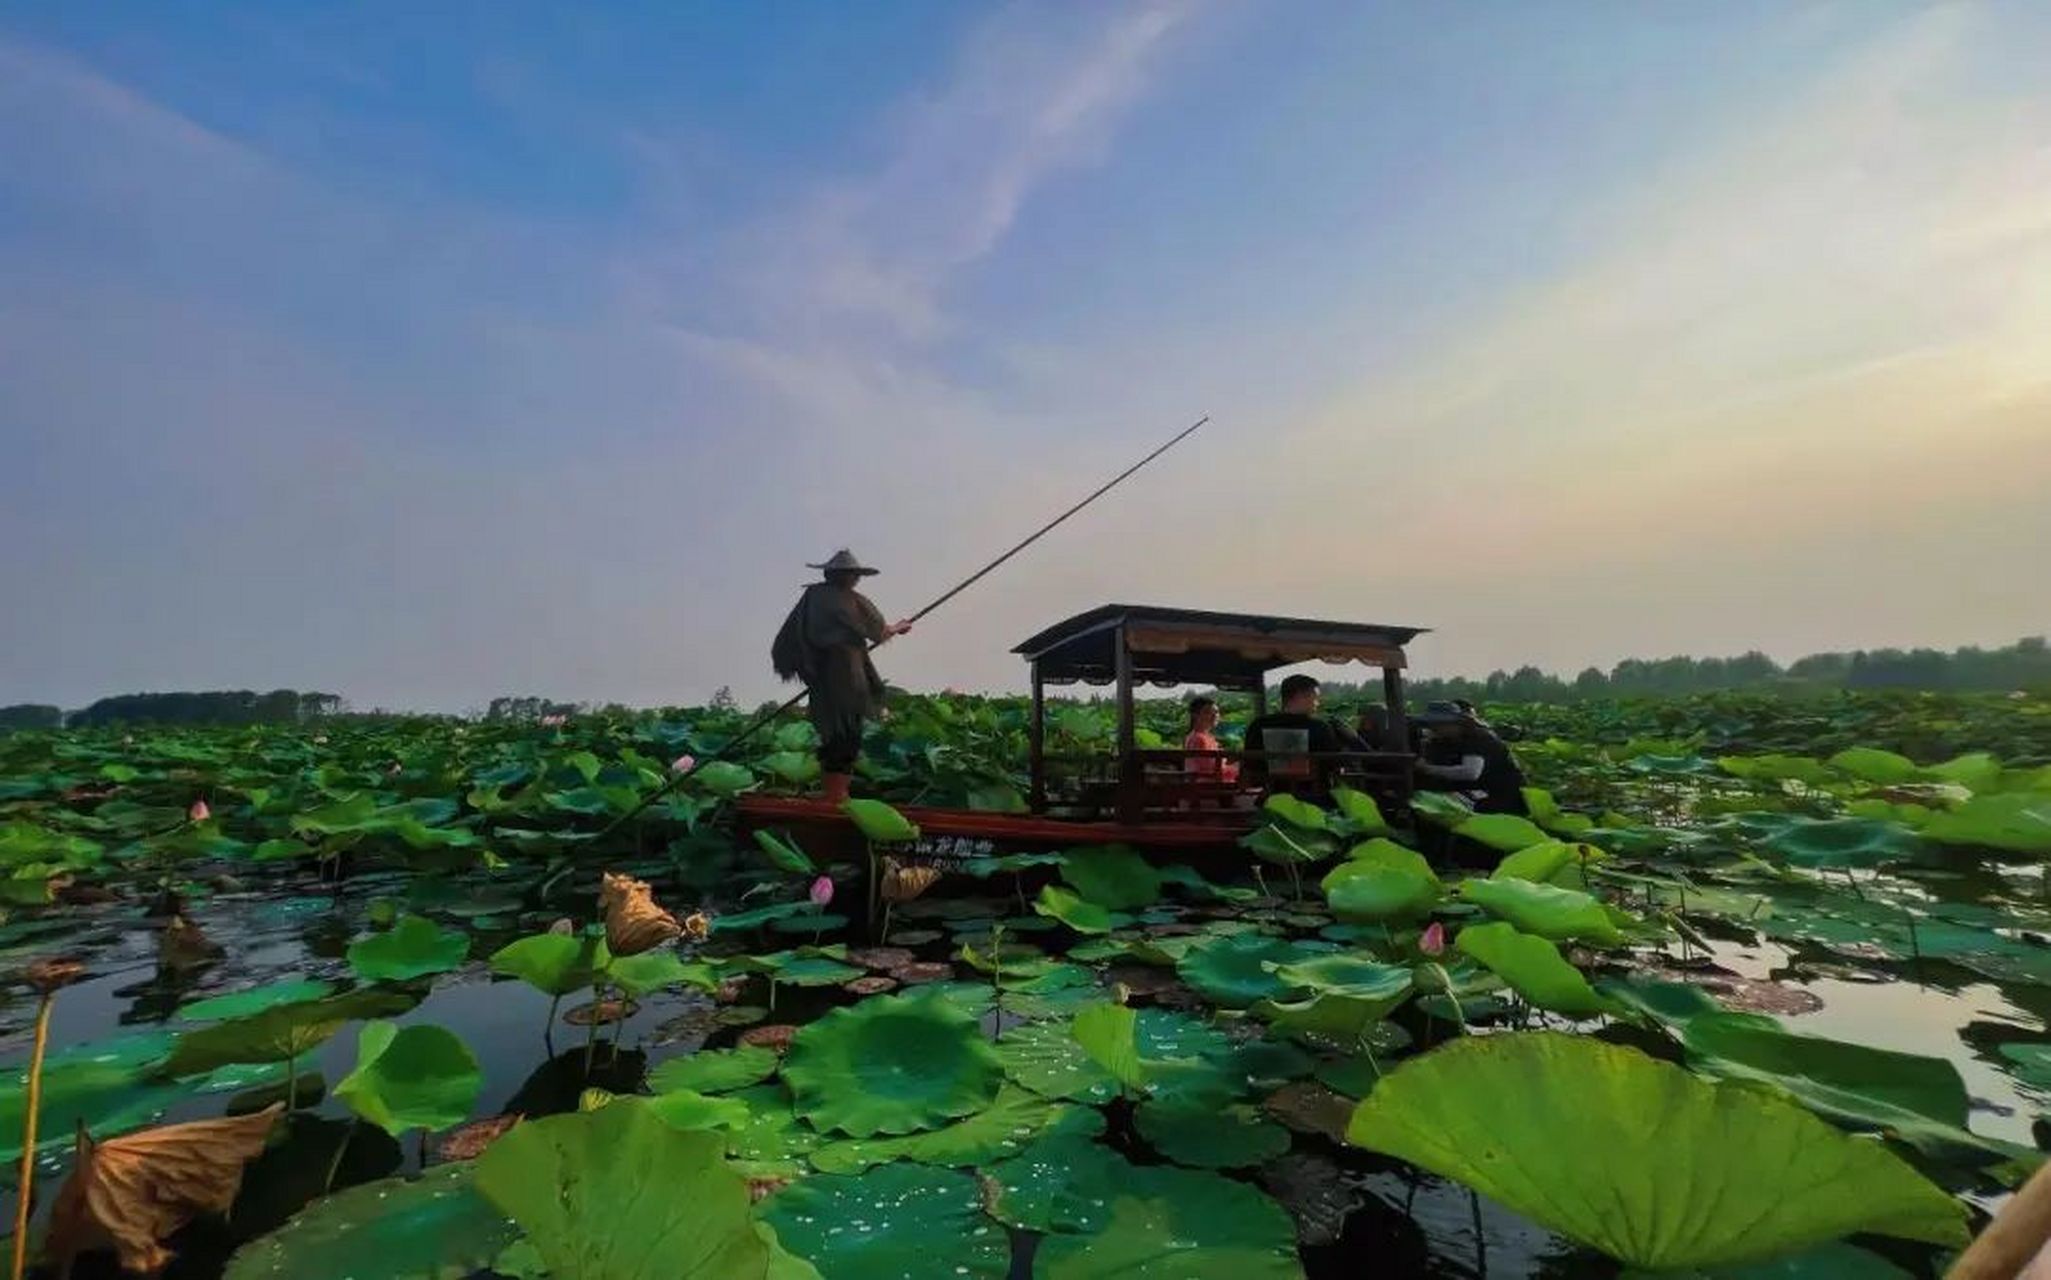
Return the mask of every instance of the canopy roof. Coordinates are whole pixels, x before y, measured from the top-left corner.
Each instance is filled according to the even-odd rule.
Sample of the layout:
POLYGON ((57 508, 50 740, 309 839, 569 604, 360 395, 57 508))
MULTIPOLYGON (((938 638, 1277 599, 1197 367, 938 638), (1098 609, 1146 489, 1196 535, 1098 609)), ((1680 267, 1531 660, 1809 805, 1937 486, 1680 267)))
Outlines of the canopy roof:
POLYGON ((1134 679, 1158 684, 1210 684, 1231 687, 1257 684, 1268 670, 1307 661, 1360 662, 1384 668, 1404 666, 1403 646, 1425 629, 1394 626, 1109 603, 1067 619, 1030 638, 1012 650, 1038 664, 1043 681, 1107 683, 1116 678, 1116 637, 1123 631, 1133 656, 1134 679))

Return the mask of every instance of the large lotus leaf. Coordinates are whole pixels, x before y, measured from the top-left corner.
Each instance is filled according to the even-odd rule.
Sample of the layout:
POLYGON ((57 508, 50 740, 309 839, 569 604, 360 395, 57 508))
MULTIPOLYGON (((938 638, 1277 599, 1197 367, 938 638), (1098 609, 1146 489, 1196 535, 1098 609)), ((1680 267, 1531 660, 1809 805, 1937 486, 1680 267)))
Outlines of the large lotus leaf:
POLYGON ((1921 770, 1911 759, 1893 752, 1867 747, 1855 747, 1838 752, 1826 761, 1830 766, 1867 782, 1885 786, 1909 782, 1920 776, 1921 770))
POLYGON ((766 972, 778 984, 801 987, 838 986, 863 975, 864 970, 842 963, 828 954, 800 954, 778 953, 789 957, 766 972))
POLYGON ((660 1064, 649 1075, 649 1086, 658 1093, 686 1090, 709 1094, 724 1093, 757 1084, 776 1072, 781 1059, 773 1050, 760 1046, 744 1045, 731 1050, 703 1051, 670 1059, 660 1064))
POLYGON ((1296 989, 1274 972, 1273 966, 1295 964, 1331 950, 1328 944, 1306 944, 1260 934, 1240 934, 1213 939, 1191 948, 1176 965, 1177 974, 1187 984, 1217 1004, 1227 1008, 1245 1008, 1263 999, 1284 999, 1296 989))
POLYGON ((1161 897, 1161 873, 1139 853, 1123 845, 1081 847, 1070 851, 1063 858, 1061 877, 1083 898, 1111 911, 1133 910, 1154 905, 1161 897))
POLYGON ((1318 806, 1286 793, 1277 793, 1267 797, 1263 804, 1264 810, 1292 826, 1305 831, 1325 831, 1329 829, 1328 814, 1318 806))
POLYGON ((679 1130, 716 1129, 735 1131, 747 1128, 753 1119, 753 1109, 745 1102, 735 1097, 713 1096, 686 1089, 674 1089, 645 1100, 642 1104, 665 1123, 679 1130))
POLYGON ((1716 762, 1719 768, 1735 777, 1760 781, 1797 781, 1812 787, 1825 787, 1841 781, 1839 776, 1821 761, 1808 757, 1774 754, 1766 754, 1748 757, 1721 757, 1716 762))
POLYGON ((810 783, 819 777, 822 771, 815 754, 795 751, 781 751, 766 756, 757 762, 757 767, 792 785, 802 785, 810 783))
MULTIPOLYGON (((1602 860, 1606 855, 1596 845, 1555 840, 1551 840, 1506 855, 1491 874, 1491 879, 1521 879, 1542 883, 1558 883, 1567 870, 1579 871, 1587 864, 1602 860)), ((1581 887, 1575 883, 1565 887, 1581 887)))
MULTIPOLYGON (((1081 934, 1108 934, 1122 919, 1106 908, 1055 885, 1043 886, 1033 906, 1036 915, 1058 920, 1081 934)), ((1131 917, 1121 917, 1128 922, 1131 917)))
POLYGON ((367 1023, 359 1034, 357 1066, 334 1089, 332 1094, 358 1116, 396 1136, 414 1128, 440 1130, 469 1117, 484 1083, 481 1067, 467 1045, 452 1032, 433 1024, 415 1024, 401 1028, 387 1020, 367 1023))
POLYGON ((1620 943, 1623 937, 1600 901, 1584 892, 1512 878, 1500 880, 1466 880, 1460 885, 1460 896, 1526 932, 1556 941, 1579 940, 1608 944, 1620 943))
POLYGON ((204 1022, 226 1020, 250 1015, 278 1005, 318 1000, 333 993, 334 985, 323 981, 296 979, 278 982, 193 1002, 179 1007, 175 1016, 180 1021, 204 1022))
POLYGON ((385 933, 372 934, 350 944, 346 955, 350 966, 360 977, 370 981, 401 981, 456 969, 468 957, 469 939, 459 931, 445 930, 422 916, 406 915, 385 933))
POLYGON ((871 842, 882 844, 911 842, 919 838, 919 829, 896 809, 883 801, 870 799, 851 799, 844 802, 844 809, 864 837, 871 842))
MULTIPOLYGON (((171 1047, 172 1039, 160 1033, 143 1033, 79 1046, 46 1056, 41 1083, 38 1151, 72 1147, 77 1126, 83 1123, 96 1138, 110 1137, 144 1126, 183 1095, 184 1090, 157 1078, 155 1071, 171 1047)), ((10 1163, 19 1157, 25 1128, 27 1064, 18 1062, 5 1069, 4 1083, 0 1083, 0 1159, 10 1163)))
POLYGON ((1332 855, 1337 846, 1335 838, 1327 832, 1316 832, 1290 827, 1285 824, 1270 823, 1257 828, 1240 839, 1239 843, 1264 861, 1285 866, 1315 862, 1332 855))
MULTIPOLYGON (((997 1048, 1007 1076, 1044 1097, 1095 1103, 1106 1102, 1118 1093, 1118 1082, 1085 1051, 1068 1023, 1036 1023, 1007 1030, 997 1048)), ((1134 1045, 1159 1095, 1176 1096, 1187 1092, 1210 1093, 1217 1091, 1229 1068, 1232 1045, 1224 1035, 1204 1021, 1161 1009, 1138 1010, 1134 1020, 1134 1045)))
POLYGON ((1108 1206, 1134 1167, 1108 1147, 1090 1137, 1075 1133, 1051 1132, 1029 1143, 1018 1155, 985 1171, 988 1211, 999 1221, 1020 1229, 1046 1233, 1090 1233, 1102 1227, 1108 1206))
POLYGON ((1985 793, 2001 787, 2004 771, 2000 760, 1987 752, 1974 752, 1961 755, 1950 760, 1931 766, 1924 771, 1929 777, 1943 783, 1963 786, 1973 793, 1985 793))
POLYGON ((1508 853, 1548 841, 1551 837, 1533 822, 1519 814, 1477 814, 1460 822, 1454 829, 1457 835, 1501 852, 1508 853))
POLYGON ((876 1165, 898 1160, 956 1167, 980 1166, 1019 1155, 1026 1144, 1056 1131, 1089 1138, 1103 1130, 1103 1116, 1095 1109, 1063 1105, 1042 1098, 1018 1086, 1006 1082, 989 1108, 951 1125, 926 1133, 887 1138, 852 1139, 824 1144, 811 1153, 811 1163, 823 1173, 856 1174, 876 1165))
POLYGON ((1811 819, 1797 818, 1778 834, 1763 842, 1766 849, 1795 865, 1807 867, 1871 867, 1913 856, 1920 846, 1915 832, 1899 823, 1862 818, 1811 819))
POLYGON ((758 927, 762 925, 819 911, 818 906, 806 899, 793 902, 771 904, 745 911, 720 913, 712 919, 711 930, 716 933, 739 931, 758 927))
POLYGON ((1186 1166, 1218 1169, 1241 1168, 1263 1163, 1283 1153, 1290 1145, 1289 1132, 1246 1106, 1219 1107, 1176 1101, 1149 1100, 1136 1109, 1135 1118, 1141 1136, 1165 1158, 1186 1166))
POLYGON ((1111 1076, 1098 1066, 1075 1040, 1070 1025, 1065 1023, 1035 1023, 1008 1029, 996 1049, 1006 1075, 1027 1089, 1047 1098, 1102 1103, 1116 1095, 1117 1085, 1111 1076))
POLYGON ((1588 832, 1597 824, 1587 815, 1562 810, 1551 792, 1542 788, 1524 787, 1521 791, 1533 821, 1546 830, 1563 836, 1578 837, 1588 832))
POLYGON ((1363 792, 1342 786, 1332 788, 1331 796, 1344 820, 1348 834, 1355 836, 1376 836, 1386 834, 1391 828, 1373 797, 1363 792))
POLYGON ((721 980, 709 962, 684 962, 673 950, 655 950, 629 956, 614 956, 606 967, 605 976, 612 983, 636 997, 679 986, 690 986, 707 993, 716 991, 721 980))
POLYGON ((1976 846, 2029 854, 2051 854, 2051 791, 2018 791, 1977 796, 1959 807, 1932 817, 1922 830, 1923 837, 1947 844, 1976 846))
POLYGON ((1053 1234, 1040 1242, 1034 1262, 1034 1280, 1188 1280, 1192 1277, 1229 1277, 1233 1280, 1302 1280, 1294 1223, 1280 1205, 1251 1186, 1213 1174, 1152 1165, 1132 1168, 1117 1183, 1114 1196, 1102 1211, 1102 1225, 1089 1235, 1053 1234))
POLYGON ((725 1140, 717 1133, 673 1130, 633 1098, 591 1110, 521 1123, 491 1144, 477 1160, 476 1181, 480 1192, 519 1223, 553 1280, 769 1280, 779 1249, 774 1237, 756 1230, 746 1181, 724 1159, 725 1140))
POLYGON ((974 1178, 960 1172, 913 1163, 882 1164, 858 1175, 818 1175, 786 1187, 761 1205, 761 1215, 790 1250, 808 1259, 833 1280, 902 1280, 906 1277, 955 1277, 961 1280, 1000 1280, 1010 1272, 1011 1245, 1006 1231, 982 1213, 982 1190, 974 1178))
POLYGON ((2004 1044, 1998 1047, 2000 1052, 2012 1065, 2009 1069, 2012 1074, 2039 1091, 2051 1092, 2051 1045, 2032 1042, 2004 1044))
POLYGON ((1461 1039, 1395 1067, 1357 1109, 1347 1140, 1462 1182, 1554 1231, 1637 1267, 1701 1267, 1764 1259, 1862 1231, 1952 1245, 1966 1240, 1964 1207, 1877 1143, 1841 1134, 1792 1103, 1751 1086, 1710 1083, 1633 1049, 1560 1033, 1538 1032, 1461 1039))
POLYGON ((547 994, 555 997, 594 986, 612 960, 603 938, 545 933, 520 939, 500 949, 491 956, 490 965, 493 972, 517 977, 547 994))
POLYGON ((1457 934, 1456 947, 1500 977, 1535 1007, 1582 1018, 1609 1011, 1609 1006, 1578 970, 1561 956, 1555 943, 1520 931, 1504 921, 1466 926, 1457 934))
MULTIPOLYGON (((1835 1242, 1811 1250, 1766 1261, 1725 1267, 1658 1273, 1657 1280, 1912 1280, 1911 1274, 1878 1255, 1842 1242, 1835 1242)), ((1626 1273, 1625 1280, 1654 1280, 1645 1273, 1626 1273)))
POLYGON ((810 1169, 805 1157, 825 1140, 819 1133, 796 1118, 788 1090, 781 1083, 769 1082, 729 1095, 748 1109, 748 1122, 728 1132, 728 1149, 738 1169, 749 1177, 796 1177, 810 1169))
POLYGON ((395 1280, 437 1280, 484 1271, 502 1251, 521 1237, 517 1226, 475 1190, 470 1162, 439 1165, 416 1179, 389 1178, 349 1188, 316 1201, 277 1230, 241 1247, 228 1262, 224 1280, 360 1280, 373 1276, 395 1280))
POLYGON ((181 1034, 162 1069, 164 1075, 179 1077, 209 1072, 226 1065, 289 1061, 324 1043, 349 1022, 406 1013, 419 1001, 396 991, 362 990, 314 1001, 277 1005, 246 1017, 220 1022, 181 1034))
POLYGON ((730 798, 757 785, 753 773, 747 766, 730 761, 715 760, 698 768, 691 781, 713 795, 730 798))
POLYGON ((1418 918, 1428 914, 1443 896, 1443 885, 1433 873, 1378 861, 1348 859, 1325 876, 1322 887, 1333 914, 1343 920, 1358 922, 1376 922, 1418 918))
POLYGON ((996 1051, 983 1036, 975 1018, 933 998, 880 996, 830 1012, 795 1035, 782 1074, 793 1095, 797 1113, 819 1129, 859 1137, 916 1132, 979 1110, 993 1100, 1004 1071, 996 1051))
POLYGON ((1105 1002, 1090 1005, 1078 1011, 1071 1024, 1071 1032, 1091 1061, 1122 1086, 1136 1091, 1146 1086, 1148 1073, 1140 1058, 1136 1040, 1137 1013, 1129 1007, 1118 1003, 1105 1002))
POLYGON ((1319 956, 1280 966, 1274 974, 1283 987, 1320 995, 1335 995, 1354 999, 1385 1002, 1392 1009, 1410 994, 1414 987, 1413 971, 1407 967, 1389 964, 1363 953, 1336 953, 1319 956))
POLYGON ((1449 829, 1474 816, 1473 810, 1448 794, 1435 791, 1420 791, 1411 798, 1411 808, 1413 815, 1420 820, 1435 826, 1449 829))

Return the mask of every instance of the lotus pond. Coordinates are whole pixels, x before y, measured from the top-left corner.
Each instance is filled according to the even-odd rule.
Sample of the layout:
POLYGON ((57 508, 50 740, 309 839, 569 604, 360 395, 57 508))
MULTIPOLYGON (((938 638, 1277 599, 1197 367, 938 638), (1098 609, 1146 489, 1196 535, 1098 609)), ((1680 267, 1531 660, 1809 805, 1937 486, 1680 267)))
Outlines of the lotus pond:
MULTIPOLYGON (((10 1178, 33 1145, 29 1273, 350 1280, 396 1277, 714 1278, 1571 1276, 1932 1277, 2051 1143, 2051 699, 1865 695, 1796 702, 1755 696, 1487 710, 1521 735, 1533 818, 1479 817, 1429 797, 1402 823, 1352 794, 1330 811, 1277 801, 1237 861, 1192 869, 1114 848, 962 851, 938 875, 905 853, 896 802, 1015 808, 1024 710, 1011 700, 905 698, 864 759, 866 858, 837 862, 789 838, 735 839, 727 801, 745 789, 807 786, 809 729, 795 723, 608 833, 684 756, 718 751, 742 717, 712 710, 521 724, 342 718, 303 728, 29 733, 0 738, 0 961, 7 979, 0 1134, 10 1178), (47 1051, 29 1104, 39 1014, 47 1051)), ((1106 709, 1078 703, 1055 717, 1061 746, 1102 743, 1106 709)))

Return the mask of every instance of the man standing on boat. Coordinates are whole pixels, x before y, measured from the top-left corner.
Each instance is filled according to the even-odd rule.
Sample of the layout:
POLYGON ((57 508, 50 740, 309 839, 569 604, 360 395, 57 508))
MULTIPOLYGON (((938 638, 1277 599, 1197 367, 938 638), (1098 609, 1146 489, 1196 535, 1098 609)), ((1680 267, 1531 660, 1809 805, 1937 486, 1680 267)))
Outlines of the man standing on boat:
POLYGON ((821 741, 818 751, 824 798, 837 803, 847 800, 866 720, 883 712, 884 685, 869 655, 870 649, 911 629, 909 620, 888 625, 875 605, 855 588, 860 579, 879 572, 863 565, 849 550, 841 549, 825 563, 807 566, 824 572, 824 580, 806 588, 777 635, 772 648, 772 665, 781 680, 801 679, 809 692, 809 715, 821 741))

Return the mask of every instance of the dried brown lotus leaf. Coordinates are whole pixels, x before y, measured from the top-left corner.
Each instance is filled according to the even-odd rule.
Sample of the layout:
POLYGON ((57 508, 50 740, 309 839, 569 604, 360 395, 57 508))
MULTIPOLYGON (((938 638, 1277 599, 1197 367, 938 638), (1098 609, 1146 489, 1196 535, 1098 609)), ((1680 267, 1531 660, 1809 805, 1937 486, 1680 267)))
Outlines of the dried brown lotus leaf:
POLYGON ((880 895, 884 901, 893 903, 910 901, 918 897, 940 878, 940 869, 929 865, 903 865, 892 859, 885 858, 880 895))
POLYGON ((173 1257, 161 1242, 197 1215, 227 1212, 239 1191, 246 1163, 260 1153, 285 1104, 278 1103, 251 1115, 160 1126, 96 1144, 81 1130, 75 1168, 56 1197, 46 1238, 46 1252, 55 1259, 68 1260, 95 1248, 112 1247, 124 1271, 153 1275, 173 1257))
POLYGON ((679 937, 686 931, 673 915, 656 904, 648 883, 625 875, 607 872, 602 876, 600 904, 604 913, 608 948, 617 956, 636 955, 679 937))

